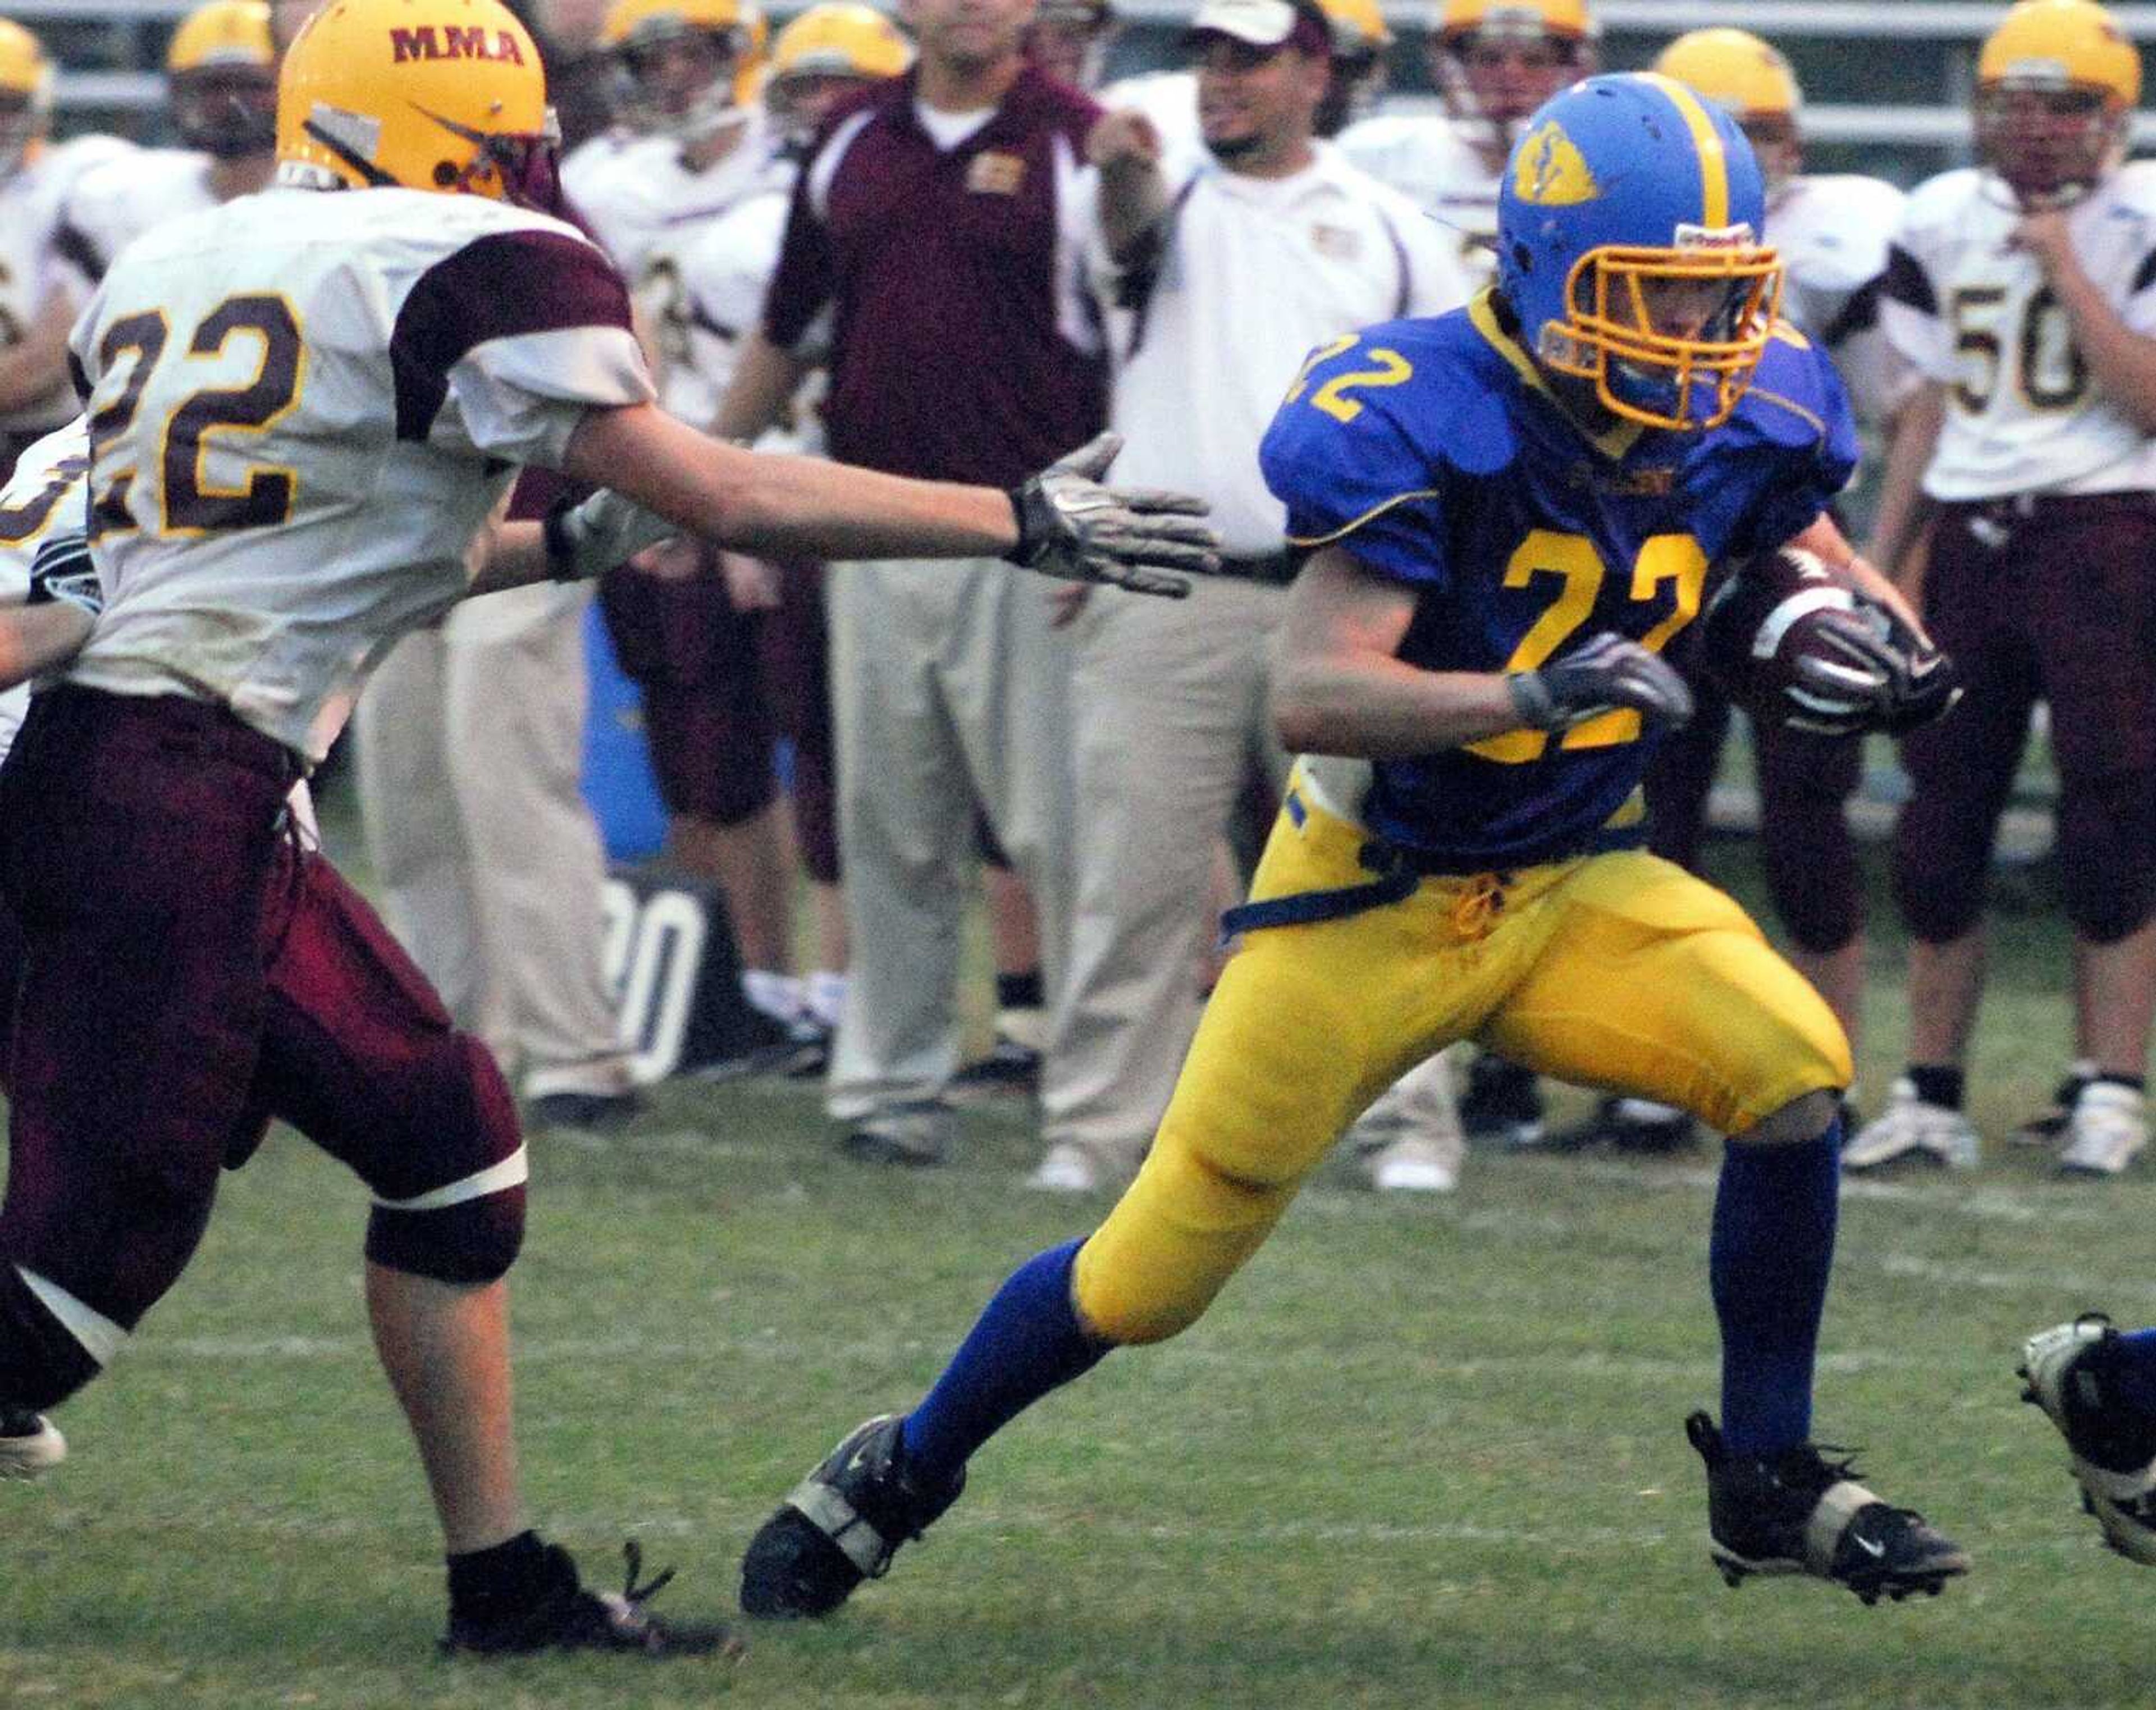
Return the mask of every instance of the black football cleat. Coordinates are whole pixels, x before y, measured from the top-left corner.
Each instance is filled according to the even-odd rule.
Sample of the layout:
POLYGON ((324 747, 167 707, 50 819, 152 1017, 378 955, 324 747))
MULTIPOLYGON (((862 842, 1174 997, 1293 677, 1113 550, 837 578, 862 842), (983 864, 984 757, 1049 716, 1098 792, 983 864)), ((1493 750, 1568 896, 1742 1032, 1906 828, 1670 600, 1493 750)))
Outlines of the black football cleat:
POLYGON ((640 1588, 635 1582, 641 1568, 641 1549, 633 1540, 624 1547, 628 1571, 624 1589, 620 1594, 593 1592, 581 1585, 572 1559, 559 1544, 546 1545, 549 1584, 542 1594, 516 1610, 485 1621, 452 1613, 449 1629, 439 1644, 444 1655, 490 1656, 583 1651, 631 1653, 655 1659, 710 1656, 732 1661, 746 1649, 737 1634, 722 1623, 662 1621, 643 1606, 674 1577, 670 1569, 640 1588))
POLYGON ((808 1474, 753 1537, 743 1559, 740 1606, 749 1615, 768 1619, 820 1618, 839 1608, 865 1579, 882 1577, 901 1544, 916 1538, 957 1499, 964 1486, 963 1472, 947 1486, 928 1490, 917 1484, 905 1464, 901 1417, 881 1415, 855 1428, 808 1474))
POLYGON ((1611 1096, 1601 1099, 1594 1115, 1577 1125, 1550 1132, 1542 1144, 1553 1152, 1578 1152, 1604 1148, 1634 1156, 1666 1156, 1691 1150, 1697 1138, 1697 1125, 1688 1112, 1647 1100, 1611 1096))
POLYGON ((1917 1591, 1937 1596, 1948 1579, 1969 1571, 1969 1555, 1910 1510, 1892 1507, 1857 1481, 1851 1462, 1826 1461, 1817 1445, 1802 1444, 1769 1456, 1743 1456, 1730 1452, 1707 1414, 1697 1411, 1685 1421, 1687 1438, 1706 1462, 1708 1484, 1711 1559, 1732 1588, 1751 1575, 1807 1574, 1843 1585, 1869 1606, 1883 1595, 1897 1602, 1917 1591))
POLYGON ((2156 1417, 2118 1404, 2107 1379, 2117 1351, 2119 1334, 2106 1315, 2091 1312, 2028 1338, 2017 1373, 2025 1384, 2021 1399, 2041 1408, 2065 1438, 2085 1510, 2097 1520, 2108 1548, 2143 1564, 2156 1564, 2156 1417))
POLYGON ((1545 1136, 1545 1112, 1537 1074, 1486 1051, 1476 1055, 1470 1063, 1458 1101, 1459 1117, 1469 1141, 1476 1145, 1527 1148, 1542 1144, 1545 1136))

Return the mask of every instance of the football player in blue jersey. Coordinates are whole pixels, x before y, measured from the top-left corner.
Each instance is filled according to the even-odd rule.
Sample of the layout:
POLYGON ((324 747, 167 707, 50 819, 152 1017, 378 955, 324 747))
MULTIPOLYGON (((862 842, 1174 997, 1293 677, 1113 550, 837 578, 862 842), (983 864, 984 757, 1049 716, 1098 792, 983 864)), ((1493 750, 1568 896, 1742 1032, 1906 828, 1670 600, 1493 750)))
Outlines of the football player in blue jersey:
POLYGON ((1294 588, 1276 688, 1276 719, 1300 763, 1247 904, 1228 918, 1243 939, 1212 999, 1142 1174, 1091 1237, 1040 1255, 1011 1275, 923 1401, 852 1431, 757 1533, 743 1565, 743 1607, 767 1616, 828 1613, 958 1497, 972 1452, 1024 1408, 1120 1345, 1162 1341, 1193 1323, 1266 1235, 1355 1114, 1414 1062, 1466 1036, 1543 1073, 1681 1106, 1730 1137, 1712 1214, 1709 1281, 1722 1342, 1722 1426, 1696 1412, 1686 1431, 1707 1462, 1711 1554, 1725 1575, 1811 1574, 1873 1600, 1938 1589, 1969 1559, 1917 1515, 1881 1501, 1810 1442, 1813 1362, 1836 1225, 1839 1094, 1851 1073, 1845 1040, 1827 1007, 1727 896, 1645 850, 1640 781, 1659 733, 1689 716, 1689 696, 1662 653, 1697 615, 1716 567, 1797 544, 1919 636, 1912 617, 1824 515, 1856 456, 1848 407, 1829 363, 1774 314, 1780 267, 1762 243, 1762 177, 1735 124, 1667 78, 1589 79, 1543 106, 1513 151, 1501 200, 1497 284, 1461 312, 1368 328, 1314 352, 1264 442, 1264 469, 1309 560, 1294 588))

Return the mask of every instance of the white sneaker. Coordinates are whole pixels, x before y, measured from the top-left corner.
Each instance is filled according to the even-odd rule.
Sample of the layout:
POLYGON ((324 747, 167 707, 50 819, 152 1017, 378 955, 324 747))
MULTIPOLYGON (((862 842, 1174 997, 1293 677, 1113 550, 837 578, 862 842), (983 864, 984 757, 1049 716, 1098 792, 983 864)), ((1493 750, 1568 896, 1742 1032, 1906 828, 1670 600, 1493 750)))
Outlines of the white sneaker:
POLYGON ((66 1445, 63 1434, 42 1415, 26 1412, 0 1412, 0 1479, 30 1480, 58 1466, 65 1458, 66 1445))
POLYGON ((1050 1146, 1025 1184, 1029 1188, 1037 1191, 1070 1194, 1091 1194, 1101 1187, 1101 1172, 1091 1154, 1082 1148, 1065 1142, 1050 1146))
POLYGON ((1977 1132, 1960 1112, 1921 1100, 1912 1082, 1905 1077, 1894 1081, 1885 1112, 1859 1131, 1843 1149, 1840 1163, 1845 1171, 1859 1173, 1904 1160, 1917 1160, 1960 1168, 1975 1168, 1980 1158, 1980 1143, 1977 1132))
POLYGON ((1442 1194, 1455 1191, 1458 1183, 1460 1153, 1465 1143, 1450 1143, 1419 1135, 1404 1135, 1365 1157, 1363 1164, 1373 1188, 1380 1193, 1442 1194))
POLYGON ((2062 1173, 2118 1177, 2147 1146, 2149 1139, 2143 1093, 2115 1082, 2098 1081, 2082 1088, 2073 1106, 2065 1130, 2065 1144, 2060 1154, 2059 1168, 2062 1173))

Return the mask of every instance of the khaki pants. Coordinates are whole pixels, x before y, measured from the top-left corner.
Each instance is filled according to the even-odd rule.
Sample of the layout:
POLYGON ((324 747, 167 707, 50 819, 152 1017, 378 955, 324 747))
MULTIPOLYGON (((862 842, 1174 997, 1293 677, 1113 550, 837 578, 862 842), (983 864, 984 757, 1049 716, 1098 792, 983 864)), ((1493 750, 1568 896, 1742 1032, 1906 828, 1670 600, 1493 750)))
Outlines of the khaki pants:
POLYGON ((973 892, 977 804, 1035 899, 1047 992, 1059 989, 1067 947, 1072 805, 1068 717, 1068 644, 1048 629, 1049 583, 996 560, 834 564, 828 583, 840 850, 851 942, 849 981, 827 1094, 831 1115, 851 1122, 898 1103, 938 1096, 958 1066, 957 1000, 962 927, 973 892))
POLYGON ((1209 907, 1215 846, 1249 778, 1260 774, 1276 799, 1286 776, 1286 757, 1273 735, 1267 706, 1270 644, 1287 597, 1281 588, 1200 581, 1181 603, 1095 589, 1077 625, 1072 687, 1078 811, 1070 974, 1055 1013, 1050 1052, 1060 1071, 1043 1093, 1043 1139, 1084 1148, 1111 1175, 1133 1173, 1163 1112, 1201 1011, 1196 981, 1201 956, 1219 922, 1209 907))
POLYGON ((529 1097, 563 1091, 606 1093, 626 1089, 629 1071, 603 969, 603 850, 579 787, 586 686, 582 627, 589 588, 547 584, 495 594, 459 606, 441 626, 408 635, 377 670, 357 709, 357 774, 369 850, 388 920, 462 1027, 479 1034, 529 1097))

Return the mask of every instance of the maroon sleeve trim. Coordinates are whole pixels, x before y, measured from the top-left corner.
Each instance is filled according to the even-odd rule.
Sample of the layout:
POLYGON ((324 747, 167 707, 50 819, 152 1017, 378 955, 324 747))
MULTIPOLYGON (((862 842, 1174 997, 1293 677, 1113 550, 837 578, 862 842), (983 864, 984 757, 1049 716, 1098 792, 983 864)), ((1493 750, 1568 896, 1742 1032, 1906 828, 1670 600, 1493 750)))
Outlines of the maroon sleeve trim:
POLYGON ((424 440, 447 396, 449 373, 474 347, 494 339, 587 326, 632 327, 627 289, 612 264, 589 243, 559 233, 532 229, 489 234, 467 244, 422 274, 399 311, 390 341, 398 439, 424 440))

